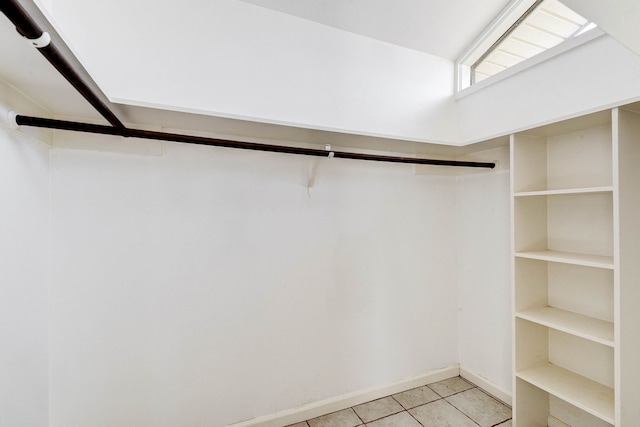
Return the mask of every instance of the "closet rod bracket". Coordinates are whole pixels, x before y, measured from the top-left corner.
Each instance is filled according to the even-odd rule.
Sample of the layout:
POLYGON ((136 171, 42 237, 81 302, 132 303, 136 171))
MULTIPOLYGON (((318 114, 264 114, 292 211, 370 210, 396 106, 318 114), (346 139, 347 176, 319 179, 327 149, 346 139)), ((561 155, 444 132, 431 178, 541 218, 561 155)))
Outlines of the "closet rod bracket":
POLYGON ((13 130, 18 130, 19 126, 17 122, 17 118, 18 114, 16 112, 6 108, 5 106, 0 104, 0 122, 1 122, 13 130))
POLYGON ((51 42, 51 37, 49 33, 47 32, 43 32, 38 38, 30 39, 25 37, 33 46, 39 49, 47 47, 51 42))

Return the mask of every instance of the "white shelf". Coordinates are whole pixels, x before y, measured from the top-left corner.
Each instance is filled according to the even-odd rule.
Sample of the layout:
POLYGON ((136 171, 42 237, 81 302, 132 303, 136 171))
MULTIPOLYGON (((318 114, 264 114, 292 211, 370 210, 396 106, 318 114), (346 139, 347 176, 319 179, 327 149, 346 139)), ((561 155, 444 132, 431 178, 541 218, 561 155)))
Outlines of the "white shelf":
POLYGON ((611 347, 614 347, 614 330, 613 323, 599 319, 582 315, 552 307, 541 307, 521 311, 515 314, 517 317, 551 328, 611 347))
POLYGON ((568 195, 591 194, 604 194, 613 192, 613 186, 603 186, 601 187, 590 187, 584 188, 566 189, 546 190, 534 191, 518 192, 514 193, 515 197, 548 196, 553 195, 568 195))
POLYGON ((517 377, 599 418, 614 425, 614 390, 611 388, 549 363, 515 373, 517 377))
POLYGON ((582 254, 545 250, 542 251, 531 251, 514 253, 516 257, 540 260, 561 263, 608 269, 614 269, 613 257, 606 256, 582 254))

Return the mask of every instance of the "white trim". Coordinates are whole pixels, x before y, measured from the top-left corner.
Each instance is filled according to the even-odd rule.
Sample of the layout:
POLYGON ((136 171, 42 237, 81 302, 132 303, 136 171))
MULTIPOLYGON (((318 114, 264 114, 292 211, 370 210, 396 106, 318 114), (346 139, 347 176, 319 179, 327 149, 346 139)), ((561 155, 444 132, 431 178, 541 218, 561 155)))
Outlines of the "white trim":
POLYGON ((242 422, 230 425, 227 427, 279 427, 297 423, 323 415, 341 410, 377 399, 435 382, 455 377, 460 374, 459 364, 455 364, 448 367, 432 371, 416 376, 385 385, 371 388, 350 393, 309 404, 242 422))
POLYGON ((467 65, 472 65, 535 3, 536 0, 512 0, 460 56, 457 63, 467 65))
POLYGON ((310 121, 304 122, 295 122, 283 120, 278 120, 257 116, 249 116, 240 114, 228 113, 221 111, 214 111, 197 108, 192 108, 160 103, 142 101, 135 99, 107 95, 108 100, 112 103, 155 109, 208 116, 261 123, 279 125, 310 130, 315 130, 371 137, 432 144, 452 146, 459 146, 458 141, 450 140, 427 138, 422 138, 405 135, 391 134, 374 132, 356 131, 346 128, 328 126, 316 125, 310 121))
POLYGON ((468 86, 461 80, 469 74, 468 70, 507 30, 534 4, 536 0, 512 0, 470 45, 465 50, 459 57, 455 65, 455 93, 462 91, 468 86))
POLYGON ((512 394, 508 391, 504 389, 487 379, 461 366, 460 369, 460 376, 472 383, 506 404, 512 407, 512 394))

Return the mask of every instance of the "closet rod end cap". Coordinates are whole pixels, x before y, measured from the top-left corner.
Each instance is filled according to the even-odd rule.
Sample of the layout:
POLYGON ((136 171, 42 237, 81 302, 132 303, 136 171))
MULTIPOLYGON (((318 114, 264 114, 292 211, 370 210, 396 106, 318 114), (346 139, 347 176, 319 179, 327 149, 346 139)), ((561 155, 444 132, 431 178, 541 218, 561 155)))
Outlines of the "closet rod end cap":
POLYGON ((49 33, 47 32, 43 32, 41 36, 35 39, 28 39, 31 44, 35 47, 40 49, 41 48, 47 47, 51 42, 51 37, 49 33))
POLYGON ((17 122, 17 118, 18 114, 14 111, 11 110, 7 111, 5 119, 7 124, 10 128, 15 130, 19 128, 19 126, 17 122))

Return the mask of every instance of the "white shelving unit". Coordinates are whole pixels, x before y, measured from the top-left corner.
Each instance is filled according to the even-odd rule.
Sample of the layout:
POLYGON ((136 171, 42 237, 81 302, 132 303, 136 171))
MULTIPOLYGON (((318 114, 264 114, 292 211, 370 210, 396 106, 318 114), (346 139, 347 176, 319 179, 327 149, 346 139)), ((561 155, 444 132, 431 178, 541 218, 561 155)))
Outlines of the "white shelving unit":
POLYGON ((640 115, 634 105, 623 109, 614 109, 511 135, 512 251, 514 334, 514 427, 546 426, 550 415, 574 426, 634 426, 640 418, 640 115), (553 412, 559 407, 569 408, 558 415, 553 412), (574 414, 567 420, 566 413, 574 414))

